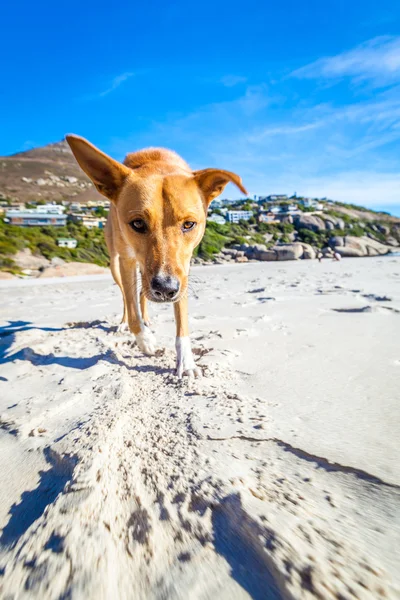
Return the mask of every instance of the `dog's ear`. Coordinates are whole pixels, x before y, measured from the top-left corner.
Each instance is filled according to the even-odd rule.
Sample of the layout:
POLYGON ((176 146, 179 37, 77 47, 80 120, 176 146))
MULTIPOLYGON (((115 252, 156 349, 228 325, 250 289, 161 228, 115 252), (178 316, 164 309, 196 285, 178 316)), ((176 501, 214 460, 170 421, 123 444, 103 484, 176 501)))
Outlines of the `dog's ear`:
POLYGON ((101 151, 85 139, 79 136, 70 134, 65 137, 79 165, 92 181, 99 192, 112 201, 116 201, 120 189, 125 179, 131 171, 131 170, 113 159, 101 151))
POLYGON ((236 185, 243 194, 247 195, 247 192, 243 185, 240 177, 235 173, 224 170, 209 168, 204 170, 194 171, 193 174, 198 186, 201 190, 207 204, 207 205, 224 190, 225 186, 230 182, 236 185))

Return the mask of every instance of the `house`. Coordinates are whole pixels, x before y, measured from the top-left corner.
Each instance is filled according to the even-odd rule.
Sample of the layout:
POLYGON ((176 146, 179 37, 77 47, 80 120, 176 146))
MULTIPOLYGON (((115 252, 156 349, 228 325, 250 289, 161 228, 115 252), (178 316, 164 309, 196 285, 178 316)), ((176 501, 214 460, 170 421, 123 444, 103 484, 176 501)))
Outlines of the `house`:
POLYGON ((258 201, 259 202, 265 202, 269 203, 274 202, 283 202, 288 200, 288 196, 285 194, 272 194, 274 195, 264 196, 259 196, 258 201))
POLYGON ((298 212, 298 206, 294 204, 287 204, 280 207, 281 211, 282 212, 287 213, 291 213, 298 212))
POLYGON ((258 216, 258 222, 261 223, 276 223, 277 221, 276 216, 274 213, 268 212, 260 212, 258 216))
POLYGON ((316 199, 308 198, 303 198, 301 201, 302 205, 306 208, 311 208, 315 210, 323 210, 325 206, 316 199))
POLYGON ((213 222, 221 225, 225 224, 226 221, 224 217, 221 215, 214 213, 212 213, 208 218, 207 216, 207 221, 213 222))
POLYGON ((227 220, 232 223, 237 223, 241 220, 247 221, 252 217, 254 216, 253 211, 233 210, 228 210, 227 215, 227 220))
POLYGON ((6 222, 12 225, 23 226, 44 226, 48 225, 53 226, 66 226, 67 216, 62 214, 41 212, 34 209, 27 209, 25 210, 10 210, 6 212, 5 222, 6 222))
POLYGON ((77 247, 77 240, 73 238, 59 238, 57 241, 57 245, 60 247, 64 247, 72 249, 77 247))
POLYGON ((36 208, 36 212, 40 213, 53 214, 61 214, 65 211, 65 207, 61 205, 54 204, 48 203, 49 204, 39 205, 36 208))
POLYGON ((69 215, 69 219, 75 223, 79 223, 86 227, 90 229, 98 228, 103 229, 107 220, 106 218, 89 215, 81 213, 73 213, 69 215))
POLYGON ((26 206, 25 203, 19 202, 13 202, 9 205, 9 209, 11 210, 18 211, 25 210, 26 206))

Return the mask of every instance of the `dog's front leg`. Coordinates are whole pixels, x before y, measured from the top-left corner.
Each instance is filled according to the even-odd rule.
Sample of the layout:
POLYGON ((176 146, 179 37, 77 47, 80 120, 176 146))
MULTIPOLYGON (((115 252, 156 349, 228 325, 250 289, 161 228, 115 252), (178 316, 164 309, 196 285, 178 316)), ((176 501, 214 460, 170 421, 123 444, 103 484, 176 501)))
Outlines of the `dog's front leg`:
POLYGON ((187 296, 184 296, 183 298, 174 304, 174 309, 176 325, 176 351, 177 355, 176 360, 176 374, 181 379, 184 374, 190 377, 198 377, 202 375, 200 368, 196 366, 192 353, 189 335, 188 320, 188 303, 187 296))
POLYGON ((149 327, 146 326, 141 315, 140 303, 139 276, 136 261, 133 260, 121 259, 120 264, 121 279, 125 295, 129 329, 135 335, 136 341, 140 349, 144 354, 153 355, 156 350, 156 340, 149 327))

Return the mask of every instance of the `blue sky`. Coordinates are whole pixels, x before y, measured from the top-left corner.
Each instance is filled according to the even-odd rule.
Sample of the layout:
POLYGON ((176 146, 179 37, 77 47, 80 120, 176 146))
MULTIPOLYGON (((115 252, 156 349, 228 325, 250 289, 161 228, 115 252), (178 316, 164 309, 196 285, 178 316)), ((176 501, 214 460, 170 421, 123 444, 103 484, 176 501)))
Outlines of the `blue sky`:
MULTIPOLYGON (((250 194, 289 193, 329 197, 391 211, 400 216, 400 3, 396 0, 319 0, 275 2, 266 1, 206 0, 201 3, 155 1, 116 3, 86 1, 17 3, 8 0, 2 10, 1 54, 3 58, 0 86, 0 156, 61 139, 69 131, 84 136, 116 158, 122 159, 125 153, 146 146, 167 146, 179 152, 194 168, 219 167, 239 172, 250 194)), ((227 188, 226 196, 238 197, 236 190, 227 188)))

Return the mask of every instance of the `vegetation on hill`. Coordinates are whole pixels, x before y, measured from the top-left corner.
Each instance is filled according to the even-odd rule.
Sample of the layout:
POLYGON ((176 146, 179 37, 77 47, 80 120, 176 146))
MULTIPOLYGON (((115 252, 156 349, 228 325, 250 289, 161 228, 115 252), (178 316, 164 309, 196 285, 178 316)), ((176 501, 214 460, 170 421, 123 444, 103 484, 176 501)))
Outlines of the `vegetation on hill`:
POLYGON ((19 270, 12 257, 20 250, 28 247, 34 255, 41 255, 50 260, 54 257, 58 257, 67 261, 88 262, 103 266, 109 266, 109 258, 104 236, 104 231, 100 229, 88 229, 82 225, 70 222, 64 227, 53 227, 49 226, 37 227, 20 227, 7 225, 0 218, 0 270, 5 270, 17 274, 19 270), (57 245, 58 238, 75 238, 79 244, 76 249, 62 248, 57 245))

